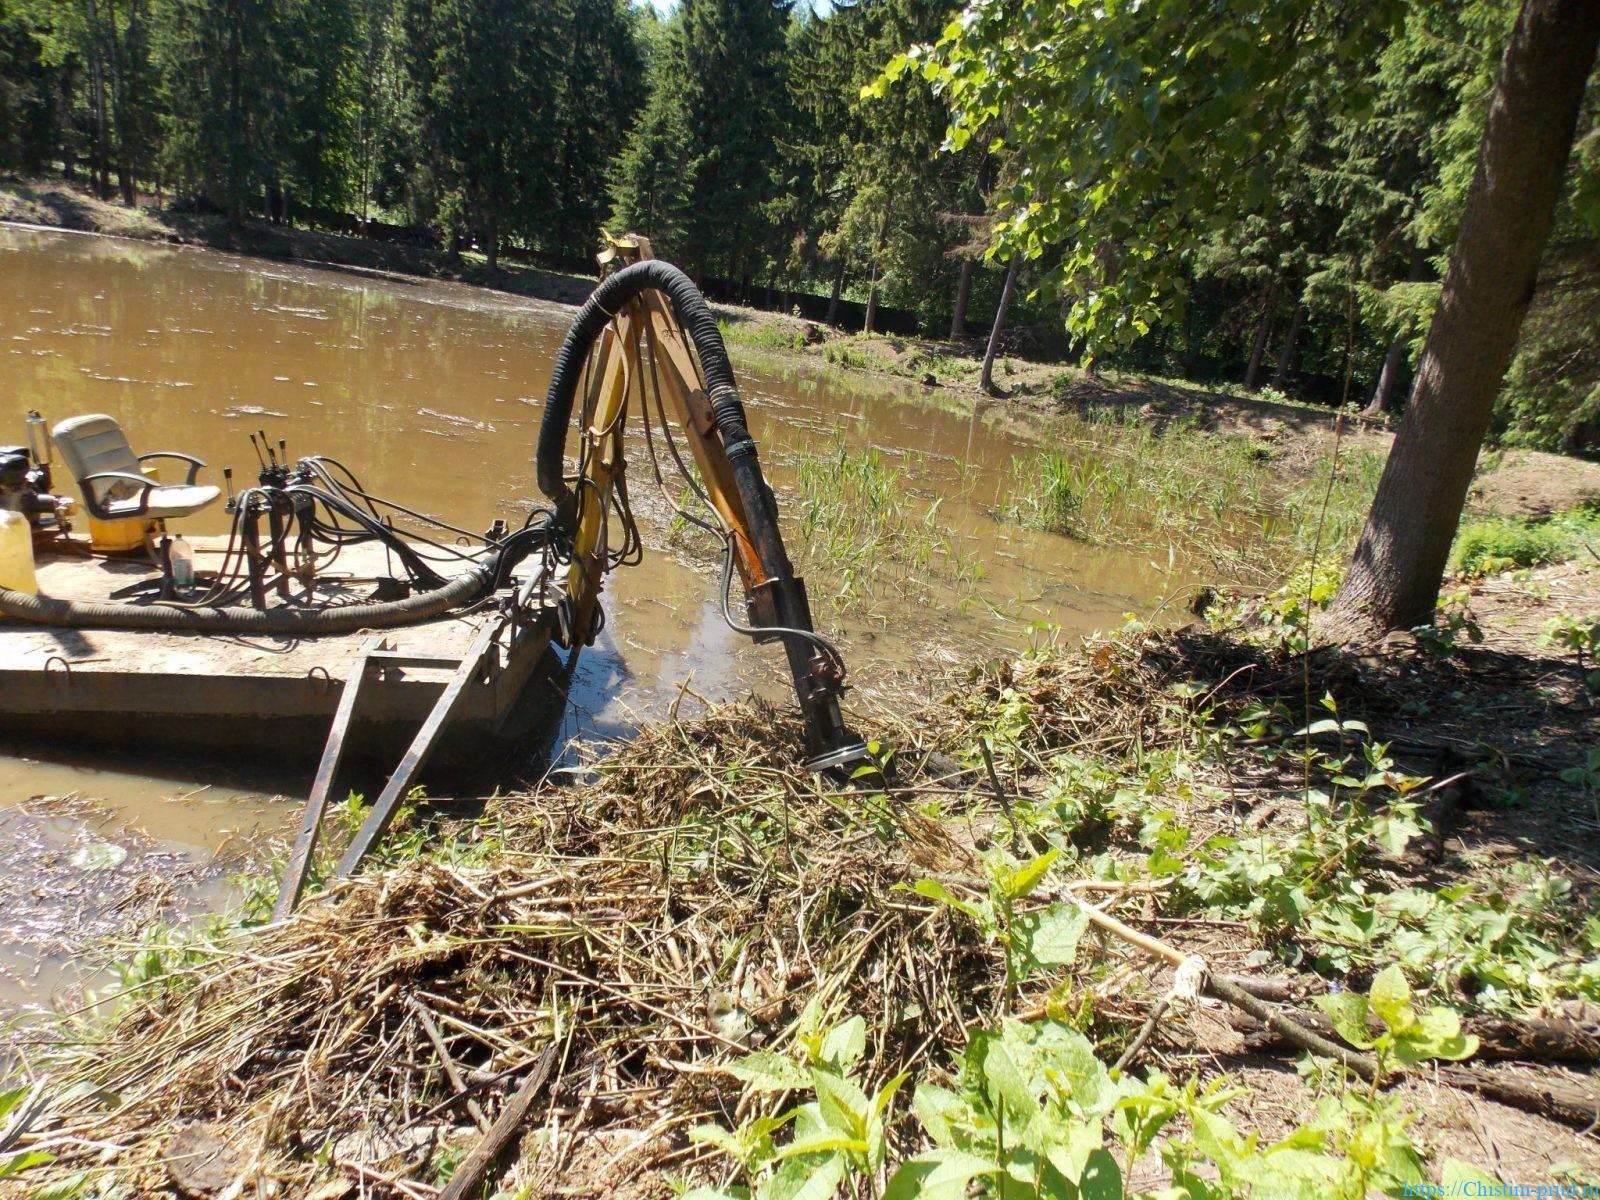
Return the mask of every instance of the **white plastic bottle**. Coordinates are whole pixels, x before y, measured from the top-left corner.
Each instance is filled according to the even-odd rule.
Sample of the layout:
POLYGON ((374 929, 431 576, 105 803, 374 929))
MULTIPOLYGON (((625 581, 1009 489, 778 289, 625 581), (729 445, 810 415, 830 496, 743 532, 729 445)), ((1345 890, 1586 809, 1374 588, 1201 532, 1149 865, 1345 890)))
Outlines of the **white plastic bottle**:
POLYGON ((23 514, 10 510, 0 510, 0 586, 29 595, 37 594, 37 580, 34 563, 31 525, 23 514))
POLYGON ((173 583, 178 590, 187 591, 194 586, 195 574, 193 550, 187 541, 179 535, 173 539, 168 550, 173 583))

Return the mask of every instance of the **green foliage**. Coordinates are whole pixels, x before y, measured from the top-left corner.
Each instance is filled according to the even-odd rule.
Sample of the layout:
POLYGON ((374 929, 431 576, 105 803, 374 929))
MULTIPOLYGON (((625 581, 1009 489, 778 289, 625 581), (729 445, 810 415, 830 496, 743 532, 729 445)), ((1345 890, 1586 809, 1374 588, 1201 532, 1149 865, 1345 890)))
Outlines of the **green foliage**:
POLYGON ((750 1185, 735 1192, 702 1187, 689 1193, 684 1200, 714 1200, 738 1196, 742 1200, 793 1200, 799 1196, 822 1200, 833 1195, 847 1176, 873 1176, 882 1169, 887 1154, 892 1102, 907 1076, 894 1076, 875 1091, 869 1091, 855 1072, 866 1050, 866 1022, 858 1015, 824 1030, 821 1005, 813 999, 800 1018, 793 1056, 761 1051, 745 1057, 730 1068, 751 1095, 805 1092, 814 1097, 778 1115, 756 1115, 732 1131, 716 1125, 700 1125, 690 1131, 690 1141, 714 1147, 733 1160, 750 1185), (776 1135, 792 1124, 791 1137, 780 1144, 776 1135))
POLYGON ((621 226, 653 235, 660 256, 676 259, 695 272, 713 272, 737 280, 748 279, 760 262, 771 229, 761 215, 777 190, 772 149, 786 116, 782 107, 784 30, 789 5, 768 0, 685 0, 669 18, 651 64, 651 94, 618 164, 614 193, 615 221, 621 226))
POLYGON ((1315 998, 1317 1003, 1328 1016, 1338 1034, 1354 1047, 1372 1051, 1380 1082, 1395 1072, 1434 1059, 1458 1061, 1472 1056, 1477 1050, 1478 1038, 1462 1034, 1459 1014, 1447 1007, 1437 1005, 1419 1013, 1411 1002, 1411 989, 1401 969, 1392 963, 1374 978, 1368 996, 1348 991, 1315 998), (1380 1031, 1372 1033, 1368 1025, 1376 1020, 1380 1031))
MULTIPOLYGON (((1600 998, 1600 960, 1593 906, 1577 902, 1572 881, 1540 864, 1474 866, 1457 881, 1434 887, 1396 886, 1382 869, 1428 829, 1418 803, 1427 781, 1398 769, 1388 749, 1326 695, 1316 720, 1296 722, 1283 704, 1222 707, 1209 689, 1184 684, 1153 720, 1164 729, 1187 729, 1180 741, 1119 756, 1040 752, 1052 714, 1017 687, 1002 688, 972 712, 971 734, 990 739, 1001 764, 1024 764, 1043 780, 1015 803, 1017 822, 1034 841, 1042 839, 1088 874, 1164 883, 1166 910, 1245 922, 1269 953, 1285 962, 1343 975, 1401 961, 1415 984, 1443 997, 1467 996, 1479 1008, 1508 1012, 1568 997, 1600 998), (1208 760, 1304 779, 1295 821, 1239 832, 1194 829, 1192 809, 1223 803, 1195 782, 1200 766, 1208 760), (1136 866, 1120 856, 1085 859, 1087 848, 1102 846, 1107 834, 1130 838, 1144 853, 1136 866)), ((1330 595, 1336 580, 1300 580, 1274 601, 1284 625, 1261 635, 1271 645, 1301 645, 1304 595, 1330 595)), ((1005 927, 994 904, 952 893, 989 940, 1002 941, 1005 927)), ((1564 778, 1600 799, 1600 759, 1564 778)))
MULTIPOLYGON (((898 1075, 873 1092, 862 1082, 864 1026, 857 1017, 818 1034, 814 1005, 803 1016, 794 1052, 751 1054, 733 1068, 751 1097, 792 1093, 812 1097, 774 1116, 758 1111, 734 1129, 701 1125, 690 1137, 725 1154, 746 1181, 740 1188, 696 1188, 685 1200, 826 1200, 842 1190, 851 1195, 886 1170, 883 1200, 963 1200, 968 1196, 1001 1200, 1115 1200, 1152 1195, 1129 1188, 1131 1170, 1146 1156, 1157 1153, 1181 1194, 1200 1200, 1264 1195, 1355 1200, 1423 1181, 1420 1157, 1404 1131, 1410 1119, 1391 1098, 1346 1091, 1320 1099, 1311 1118, 1274 1143, 1241 1131, 1221 1114, 1234 1095, 1227 1079, 1179 1085, 1155 1071, 1144 1083, 1106 1068, 1085 1036, 1061 1022, 1004 1020, 997 1027, 973 1029, 947 1083, 918 1079, 912 1106, 927 1148, 891 1163, 886 1131, 894 1097, 907 1080, 898 1075)), ((1382 1035, 1409 1054, 1430 1050, 1435 1058, 1459 1047, 1439 1034, 1448 1020, 1437 1010, 1407 1021, 1385 992, 1383 1002, 1397 1023, 1382 1035)))
POLYGON ((925 503, 909 493, 902 475, 875 449, 850 450, 842 445, 832 453, 804 453, 799 464, 801 554, 818 568, 811 572, 831 581, 834 601, 844 608, 868 598, 882 585, 907 594, 934 594, 936 589, 954 592, 958 598, 981 578, 981 566, 962 551, 944 530, 939 520, 940 500, 925 503))
POLYGON ((1600 511, 1590 508, 1578 508, 1545 518, 1495 517, 1463 524, 1457 534, 1450 560, 1450 570, 1469 576, 1491 575, 1515 569, 1564 562, 1587 552, 1587 548, 1600 542, 1600 511))
POLYGON ((1580 619, 1568 614, 1562 614, 1548 621, 1540 638, 1544 643, 1576 654, 1581 664, 1586 657, 1591 659, 1600 653, 1600 615, 1592 614, 1580 619))
POLYGON ((1042 264, 1069 301, 1068 328, 1103 350, 1127 346, 1169 312, 1180 286, 1181 262, 1202 234, 1261 204, 1270 192, 1275 157, 1289 143, 1292 125, 1256 119, 1264 104, 1278 112, 1300 110, 1314 96, 1325 113, 1355 112, 1368 100, 1360 87, 1328 88, 1327 79, 1352 80, 1392 32, 1403 7, 1394 3, 1364 6, 1357 19, 1278 0, 1261 0, 1220 16, 1182 0, 1149 5, 1024 5, 975 0, 933 47, 918 47, 891 60, 874 88, 882 90, 910 71, 924 74, 952 104, 951 143, 956 149, 983 138, 1016 154, 1023 165, 1005 199, 996 255, 1019 252, 1042 264))
POLYGON ((1252 571, 1293 536, 1300 516, 1293 496, 1285 496, 1277 473, 1254 439, 1208 433, 1192 421, 1174 421, 1158 427, 1140 419, 1103 415, 1082 422, 1083 438, 1069 449, 1051 449, 1014 462, 1012 475, 1017 482, 1000 510, 1005 520, 1094 543, 1157 548, 1226 560, 1234 570, 1252 571))
POLYGON ((1020 983, 1046 967, 1069 965, 1075 960, 1079 941, 1087 925, 1087 917, 1077 904, 1060 900, 1042 908, 1023 912, 1020 905, 1041 883, 1061 851, 1054 849, 1022 862, 1002 850, 991 851, 983 859, 988 879, 987 894, 969 899, 960 897, 938 880, 924 879, 911 886, 914 892, 952 908, 976 923, 986 941, 1001 945, 1006 966, 1005 989, 1008 1000, 1020 983))
MULTIPOLYGON (((0 1133, 9 1132, 8 1127, 14 1123, 25 1127, 31 1111, 40 1100, 42 1088, 27 1086, 0 1089, 0 1133)), ((0 1181, 20 1175, 32 1168, 45 1165, 55 1160, 51 1154, 37 1150, 7 1151, 0 1148, 0 1181)))

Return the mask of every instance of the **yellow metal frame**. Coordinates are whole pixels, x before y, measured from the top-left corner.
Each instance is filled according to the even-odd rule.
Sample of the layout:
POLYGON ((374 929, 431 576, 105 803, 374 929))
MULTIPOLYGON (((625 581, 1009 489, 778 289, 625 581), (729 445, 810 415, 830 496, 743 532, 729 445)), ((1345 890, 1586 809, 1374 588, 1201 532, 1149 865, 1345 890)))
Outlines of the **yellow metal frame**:
MULTIPOLYGON (((576 487, 578 505, 572 559, 566 584, 574 620, 574 637, 583 638, 594 628, 594 613, 605 568, 612 494, 620 486, 625 488, 623 442, 632 397, 637 394, 641 408, 657 395, 669 411, 658 415, 675 422, 687 442, 707 496, 726 535, 733 540, 735 564, 747 589, 765 581, 765 575, 748 533, 748 521, 720 442, 710 437, 714 425, 711 410, 689 342, 662 296, 649 291, 628 303, 602 332, 590 360, 580 419, 583 468, 576 487), (648 362, 654 366, 653 378, 647 380, 648 362)), ((653 257, 648 240, 639 236, 616 240, 601 258, 602 266, 653 257)))

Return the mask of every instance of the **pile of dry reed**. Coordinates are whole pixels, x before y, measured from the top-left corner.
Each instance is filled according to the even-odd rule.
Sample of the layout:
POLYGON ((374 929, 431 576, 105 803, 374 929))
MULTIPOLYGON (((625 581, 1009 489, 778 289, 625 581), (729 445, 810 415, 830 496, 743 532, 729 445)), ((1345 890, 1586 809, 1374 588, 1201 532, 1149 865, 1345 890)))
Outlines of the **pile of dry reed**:
POLYGON ((168 950, 163 973, 124 1000, 125 1015, 77 1045, 47 1037, 26 1048, 25 1072, 50 1077, 59 1099, 29 1134, 32 1147, 55 1157, 29 1184, 82 1171, 110 1177, 137 1195, 183 1183, 185 1148, 220 1140, 239 1195, 375 1189, 377 1194, 427 1196, 533 1063, 555 1044, 559 1069, 542 1110, 541 1169, 559 1176, 588 1133, 603 1127, 617 1152, 607 1171, 628 1176, 682 1162, 686 1125, 732 1112, 739 1086, 719 1068, 750 1049, 776 1041, 810 999, 873 1016, 874 1056, 886 1072, 959 1041, 973 1001, 994 988, 993 962, 965 931, 894 889, 934 871, 972 872, 971 849, 907 806, 820 784, 794 768, 802 753, 796 725, 763 706, 727 706, 696 721, 651 728, 604 760, 589 783, 503 798, 449 854, 386 865, 307 903, 287 924, 195 938, 168 950))

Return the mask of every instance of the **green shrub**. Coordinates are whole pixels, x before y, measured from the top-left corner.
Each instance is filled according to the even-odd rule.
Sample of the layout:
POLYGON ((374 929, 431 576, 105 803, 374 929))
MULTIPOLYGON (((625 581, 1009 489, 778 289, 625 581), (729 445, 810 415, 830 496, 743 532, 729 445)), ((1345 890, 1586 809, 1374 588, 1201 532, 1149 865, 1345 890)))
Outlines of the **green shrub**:
POLYGON ((1452 570, 1463 574, 1477 576, 1567 561, 1581 554, 1600 539, 1600 511, 1586 507, 1566 511, 1547 518, 1517 518, 1497 517, 1463 524, 1458 532, 1451 559, 1452 570))

